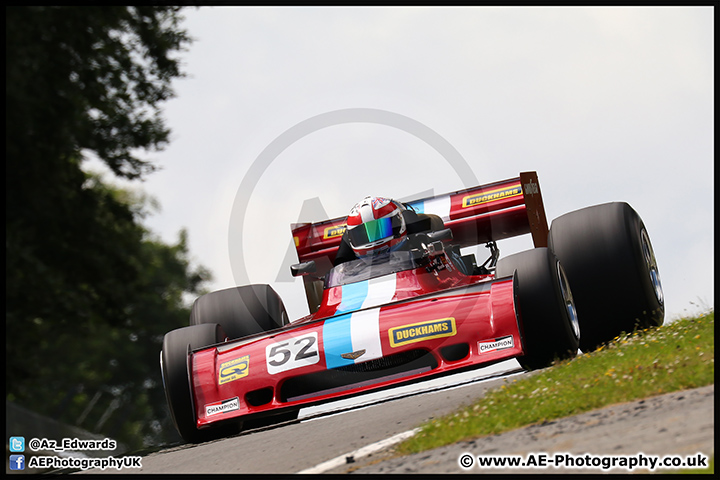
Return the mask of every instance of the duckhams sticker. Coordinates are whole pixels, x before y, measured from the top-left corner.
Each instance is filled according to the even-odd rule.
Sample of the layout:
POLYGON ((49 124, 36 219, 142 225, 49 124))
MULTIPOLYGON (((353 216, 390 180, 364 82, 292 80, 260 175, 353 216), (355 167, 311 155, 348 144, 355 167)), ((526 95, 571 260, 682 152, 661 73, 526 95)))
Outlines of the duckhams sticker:
POLYGON ((522 190, 520 186, 517 186, 470 195, 463 197, 462 203, 462 207, 466 208, 491 202, 497 200, 517 196, 522 194, 522 190))
POLYGON ((422 322, 393 328, 389 329, 389 339, 392 347, 397 347, 411 343, 445 337, 453 336, 457 333, 454 318, 451 317, 442 319, 422 322))
POLYGON ((346 229, 346 224, 342 224, 325 228, 323 236, 324 239, 330 239, 340 237, 343 235, 346 229))

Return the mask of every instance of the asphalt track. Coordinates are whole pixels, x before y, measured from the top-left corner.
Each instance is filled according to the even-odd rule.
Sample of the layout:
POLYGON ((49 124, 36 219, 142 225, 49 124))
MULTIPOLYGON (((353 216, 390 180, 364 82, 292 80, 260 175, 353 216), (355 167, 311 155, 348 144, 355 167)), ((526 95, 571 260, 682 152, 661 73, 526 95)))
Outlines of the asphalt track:
MULTIPOLYGON (((641 452, 648 455, 671 455, 714 454, 714 386, 652 398, 639 402, 614 406, 581 415, 455 445, 407 457, 393 457, 391 444, 410 433, 423 422, 450 412, 481 397, 487 390, 505 383, 507 374, 499 373, 503 369, 511 375, 524 375, 511 363, 469 375, 449 377, 439 381, 386 392, 380 396, 368 396, 302 411, 300 420, 272 427, 245 432, 236 436, 198 445, 179 445, 142 457, 142 469, 105 470, 104 473, 184 473, 188 474, 285 473, 549 473, 568 472, 589 473, 604 472, 599 469, 480 469, 477 465, 467 470, 460 467, 458 459, 462 454, 487 455, 566 452, 575 454, 590 453, 598 455, 632 455, 641 452)), ((610 473, 623 473, 627 471, 615 470, 610 473)), ((103 473, 97 469, 87 473, 103 473)))
POLYGON ((374 455, 328 470, 323 473, 404 474, 470 473, 475 474, 589 474, 666 473, 685 469, 674 467, 675 462, 700 467, 703 459, 714 455, 714 384, 706 387, 661 395, 639 401, 610 406, 583 414, 523 428, 502 434, 485 437, 404 457, 394 457, 390 451, 384 450, 374 455), (478 457, 493 460, 503 457, 513 457, 524 462, 525 466, 496 468, 478 465, 478 457), (466 468, 461 467, 460 460, 465 454, 475 458, 474 463, 466 468), (668 462, 668 468, 661 467, 661 462, 668 462), (654 458, 657 463, 651 467, 654 458))

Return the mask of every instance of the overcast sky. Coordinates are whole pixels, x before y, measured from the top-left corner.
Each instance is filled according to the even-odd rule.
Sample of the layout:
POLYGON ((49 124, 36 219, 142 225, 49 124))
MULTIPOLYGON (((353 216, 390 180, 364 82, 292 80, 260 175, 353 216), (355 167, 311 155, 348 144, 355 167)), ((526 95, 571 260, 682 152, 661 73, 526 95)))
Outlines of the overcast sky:
MULTIPOLYGON (((465 188, 470 180, 459 176, 448 156, 458 154, 480 184, 518 176, 521 171, 537 170, 549 220, 569 211, 608 201, 626 201, 639 212, 648 229, 659 263, 669 320, 714 305, 714 186, 713 177, 714 31, 713 8, 268 8, 206 7, 185 10, 185 26, 196 41, 182 56, 188 77, 174 82, 178 97, 165 104, 165 117, 173 133, 168 149, 148 156, 162 167, 140 186, 163 207, 145 223, 166 241, 175 243, 180 228, 187 228, 193 262, 207 266, 214 274, 211 290, 233 286, 241 279, 273 285, 283 298, 292 318, 307 314, 301 282, 275 282, 291 242, 290 224, 299 220, 303 203, 317 197, 329 217, 346 216, 353 204, 368 194, 401 198, 429 190, 439 194, 465 188), (237 220, 241 218, 244 266, 237 263, 237 220), (258 174, 249 169, 262 155, 267 167, 258 174), (428 134, 411 133, 409 126, 424 126, 428 134), (320 127, 311 121, 327 117, 331 122, 320 127), (360 109, 373 109, 369 118, 359 116, 360 109), (444 150, 432 142, 439 138, 446 142, 444 150), (387 125, 384 119, 406 119, 387 125)), ((499 243, 502 255, 533 247, 529 235, 499 243)))

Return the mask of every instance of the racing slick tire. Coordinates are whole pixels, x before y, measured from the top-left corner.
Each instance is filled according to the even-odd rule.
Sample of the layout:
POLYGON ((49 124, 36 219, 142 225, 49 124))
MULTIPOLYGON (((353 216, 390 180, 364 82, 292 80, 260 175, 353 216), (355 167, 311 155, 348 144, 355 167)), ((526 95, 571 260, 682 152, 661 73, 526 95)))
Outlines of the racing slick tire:
POLYGON ((288 315, 280 297, 268 284, 253 284, 216 291, 204 295, 196 299, 193 305, 190 316, 190 325, 213 324, 220 324, 230 340, 241 338, 249 335, 279 328, 288 323, 288 315))
POLYGON ((615 202, 588 207, 560 216, 552 222, 548 239, 548 246, 558 258, 566 271, 576 304, 582 335, 580 346, 582 351, 589 352, 624 332, 628 333, 636 329, 662 325, 664 320, 664 298, 657 263, 647 231, 638 213, 626 202, 615 202))
POLYGON ((204 324, 180 328, 169 332, 165 335, 161 355, 161 370, 164 388, 173 421, 177 430, 183 439, 190 443, 197 443, 240 432, 241 423, 233 423, 214 428, 199 430, 196 426, 195 408, 192 396, 189 368, 189 351, 225 341, 226 336, 221 326, 217 324, 204 324))
POLYGON ((520 365, 527 370, 539 369, 551 365, 553 361, 574 357, 578 350, 580 331, 571 291, 561 264, 548 248, 536 248, 502 258, 497 262, 496 277, 510 276, 517 271, 517 296, 522 323, 523 341, 526 355, 518 358, 520 365))

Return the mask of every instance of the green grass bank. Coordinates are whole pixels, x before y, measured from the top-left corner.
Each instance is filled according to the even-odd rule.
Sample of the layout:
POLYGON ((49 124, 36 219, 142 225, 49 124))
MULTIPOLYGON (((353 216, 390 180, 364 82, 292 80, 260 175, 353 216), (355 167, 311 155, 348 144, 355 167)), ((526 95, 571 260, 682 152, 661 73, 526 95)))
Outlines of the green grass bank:
POLYGON ((696 317, 679 319, 663 326, 621 335, 599 349, 518 379, 510 380, 504 385, 487 393, 482 399, 454 413, 434 420, 422 426, 420 432, 395 448, 396 454, 405 455, 488 435, 497 434, 521 427, 577 414, 614 404, 637 400, 665 393, 714 384, 714 311, 696 317))

